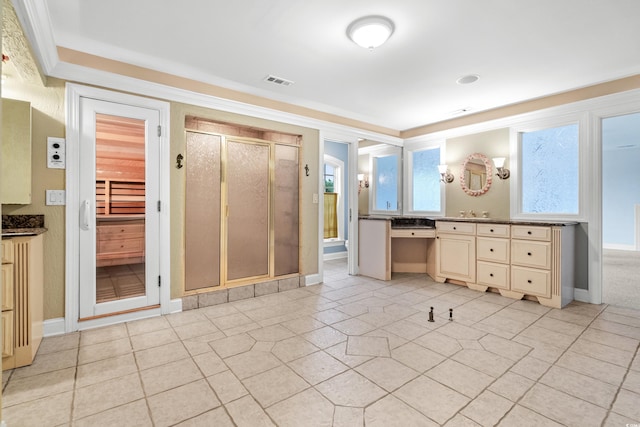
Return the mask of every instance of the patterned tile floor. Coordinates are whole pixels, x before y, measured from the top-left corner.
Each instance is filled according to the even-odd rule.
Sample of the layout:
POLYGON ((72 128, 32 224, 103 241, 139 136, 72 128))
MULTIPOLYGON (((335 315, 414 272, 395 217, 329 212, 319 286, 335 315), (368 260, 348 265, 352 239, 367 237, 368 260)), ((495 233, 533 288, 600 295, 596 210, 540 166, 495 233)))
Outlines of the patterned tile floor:
POLYGON ((45 339, 32 366, 3 373, 3 416, 8 426, 228 426, 478 426, 622 426, 640 423, 640 311, 575 303, 561 310, 549 309, 530 301, 513 301, 495 294, 475 292, 459 286, 432 282, 423 275, 401 274, 388 283, 346 275, 344 260, 325 263, 325 283, 247 300, 45 339), (435 307, 435 322, 428 322, 429 307, 435 307), (448 320, 450 307, 453 311, 453 321, 448 320))

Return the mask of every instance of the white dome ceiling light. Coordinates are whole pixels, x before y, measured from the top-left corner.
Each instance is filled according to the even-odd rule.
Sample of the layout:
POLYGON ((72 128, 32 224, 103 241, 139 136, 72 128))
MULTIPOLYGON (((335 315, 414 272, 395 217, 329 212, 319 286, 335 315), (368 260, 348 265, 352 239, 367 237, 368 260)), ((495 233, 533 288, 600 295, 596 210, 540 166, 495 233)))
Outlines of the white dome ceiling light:
POLYGON ((347 29, 347 35, 353 42, 360 46, 371 50, 384 44, 394 31, 394 26, 391 20, 382 16, 368 16, 356 20, 349 25, 347 29))

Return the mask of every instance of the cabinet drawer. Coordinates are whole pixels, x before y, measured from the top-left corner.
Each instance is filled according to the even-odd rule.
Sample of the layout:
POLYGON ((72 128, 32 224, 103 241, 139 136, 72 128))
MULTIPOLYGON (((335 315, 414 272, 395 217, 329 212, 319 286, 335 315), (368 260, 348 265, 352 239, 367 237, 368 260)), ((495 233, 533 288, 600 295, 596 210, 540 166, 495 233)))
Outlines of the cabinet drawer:
POLYGON ((530 226, 512 225, 511 228, 511 234, 512 238, 517 239, 535 240, 546 241, 551 241, 551 227, 530 226))
POLYGON ((2 264, 2 305, 1 307, 2 311, 8 310, 12 310, 14 307, 14 292, 13 269, 13 264, 2 264))
POLYGON ((391 237, 402 238, 435 238, 435 229, 391 229, 390 233, 391 237))
POLYGON ((140 252, 144 250, 144 239, 140 238, 138 239, 117 239, 102 241, 98 241, 98 253, 131 252, 140 252))
POLYGON ((3 264, 8 263, 13 263, 14 261, 13 250, 13 244, 12 240, 2 240, 2 262, 3 264))
POLYGON ((510 237, 510 224, 477 224, 477 236, 497 237, 501 237, 506 238, 510 237))
POLYGON ((14 310, 2 312, 1 318, 2 326, 2 357, 6 357, 13 356, 14 351, 14 347, 13 343, 14 339, 14 310))
POLYGON ((513 266, 511 270, 511 290, 525 293, 525 294, 550 298, 550 273, 549 271, 513 266))
POLYGON ((477 259, 485 261, 505 263, 509 263, 510 248, 510 243, 509 239, 479 237, 477 240, 477 259))
POLYGON ((472 223, 460 222, 436 222, 436 227, 439 232, 449 233, 468 234, 475 234, 476 228, 476 224, 472 223))
POLYGON ((491 263, 479 261, 477 263, 477 283, 480 284, 503 289, 509 289, 509 271, 510 269, 508 265, 491 263))
POLYGON ((98 238, 102 235, 111 236, 115 235, 128 234, 144 234, 144 223, 136 223, 134 224, 113 224, 101 225, 97 226, 97 230, 98 238))
POLYGON ((551 244, 547 242, 524 241, 520 240, 511 240, 511 260, 512 264, 538 268, 550 269, 551 263, 551 244))

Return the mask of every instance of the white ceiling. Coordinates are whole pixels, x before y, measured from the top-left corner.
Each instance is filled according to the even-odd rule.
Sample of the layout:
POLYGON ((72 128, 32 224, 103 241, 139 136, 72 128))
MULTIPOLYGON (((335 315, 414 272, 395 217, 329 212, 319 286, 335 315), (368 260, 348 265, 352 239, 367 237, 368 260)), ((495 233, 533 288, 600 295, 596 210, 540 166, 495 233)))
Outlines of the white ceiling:
POLYGON ((311 108, 398 130, 404 130, 454 117, 453 111, 468 108, 476 112, 640 73, 640 0, 627 0, 231 0, 33 0, 46 3, 56 45, 311 108), (346 37, 346 27, 355 19, 369 15, 384 15, 395 23, 395 32, 386 44, 372 52, 358 47, 346 37), (285 88, 262 81, 269 73, 296 82, 285 88), (471 85, 457 85, 457 78, 476 73, 481 80, 471 85))

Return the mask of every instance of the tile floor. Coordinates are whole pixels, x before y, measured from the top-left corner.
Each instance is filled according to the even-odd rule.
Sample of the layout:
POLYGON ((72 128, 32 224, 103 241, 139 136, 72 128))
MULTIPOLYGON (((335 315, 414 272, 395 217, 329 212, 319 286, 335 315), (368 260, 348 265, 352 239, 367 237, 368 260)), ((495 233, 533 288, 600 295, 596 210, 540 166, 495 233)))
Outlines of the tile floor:
POLYGON ((396 426, 620 426, 640 424, 640 311, 575 303, 562 310, 549 309, 532 302, 510 300, 494 294, 476 292, 456 285, 434 283, 422 275, 398 274, 389 283, 347 275, 343 260, 326 263, 324 284, 146 320, 45 339, 32 366, 3 373, 3 416, 8 426, 173 426, 396 426), (435 323, 428 322, 428 310, 435 306, 435 323), (449 308, 453 308, 453 321, 448 320, 449 308))

